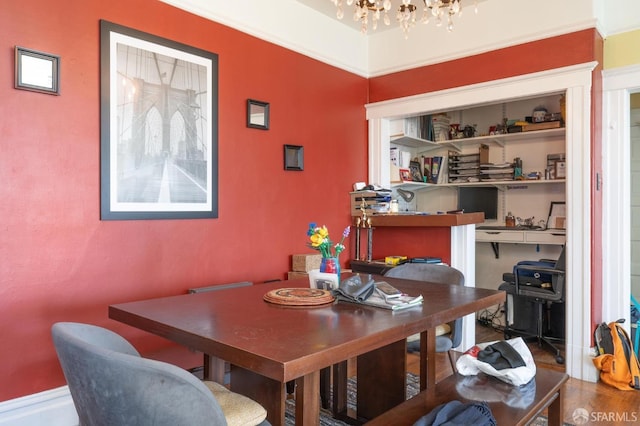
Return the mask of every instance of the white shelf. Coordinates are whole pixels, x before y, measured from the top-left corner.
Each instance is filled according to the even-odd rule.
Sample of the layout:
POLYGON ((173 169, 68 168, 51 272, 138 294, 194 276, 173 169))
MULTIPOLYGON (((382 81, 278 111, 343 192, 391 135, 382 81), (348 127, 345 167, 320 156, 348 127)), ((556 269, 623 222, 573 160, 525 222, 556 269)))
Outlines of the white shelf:
POLYGON ((432 184, 417 182, 399 182, 391 183, 391 187, 395 189, 399 188, 407 190, 431 190, 450 187, 448 188, 467 187, 495 187, 502 188, 510 186, 546 185, 559 184, 565 184, 565 179, 554 179, 552 180, 516 180, 504 181, 482 182, 447 183, 439 184, 432 184))
POLYGON ((465 146, 472 146, 478 144, 494 144, 503 147, 506 142, 523 142, 535 140, 541 141, 556 138, 565 134, 565 127, 551 129, 494 135, 481 136, 470 138, 466 138, 443 141, 436 142, 409 136, 402 134, 392 135, 390 143, 425 150, 429 150, 441 148, 452 149, 459 151, 465 146))

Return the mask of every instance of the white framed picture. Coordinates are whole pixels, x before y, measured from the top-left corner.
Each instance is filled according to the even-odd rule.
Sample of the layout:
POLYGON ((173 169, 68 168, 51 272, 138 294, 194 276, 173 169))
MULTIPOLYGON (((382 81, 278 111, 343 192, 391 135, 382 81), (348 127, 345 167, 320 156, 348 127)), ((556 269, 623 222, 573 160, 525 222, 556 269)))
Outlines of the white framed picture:
POLYGON ((320 269, 314 269, 309 271, 309 275, 310 287, 313 288, 325 290, 334 290, 338 288, 339 284, 339 275, 332 273, 323 273, 318 270, 320 269))

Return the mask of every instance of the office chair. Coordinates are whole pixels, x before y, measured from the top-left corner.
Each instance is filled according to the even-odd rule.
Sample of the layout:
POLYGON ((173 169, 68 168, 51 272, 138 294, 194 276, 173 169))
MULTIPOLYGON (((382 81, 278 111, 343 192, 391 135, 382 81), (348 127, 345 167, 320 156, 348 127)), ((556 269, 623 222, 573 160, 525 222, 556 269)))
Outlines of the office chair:
MULTIPOLYGON (((514 266, 513 272, 503 274, 503 283, 498 287, 514 297, 522 297, 535 304, 535 324, 536 334, 514 328, 508 321, 504 332, 506 340, 515 334, 527 339, 535 339, 540 347, 545 347, 555 354, 555 361, 560 364, 564 364, 564 358, 552 341, 561 341, 565 339, 552 337, 547 334, 550 325, 549 312, 552 304, 560 304, 565 302, 565 279, 566 275, 565 246, 562 250, 557 261, 546 260, 536 261, 523 261, 514 266)), ((509 305, 507 302, 505 314, 508 314, 509 305)), ((514 308, 514 316, 518 315, 514 308)))
MULTIPOLYGON (((464 286, 465 279, 463 273, 457 269, 446 265, 418 263, 407 263, 394 267, 384 274, 388 277, 424 281, 429 282, 464 286)), ((447 352, 453 370, 455 373, 455 361, 451 350, 460 345, 462 338, 462 318, 459 318, 449 323, 439 326, 436 330, 436 352, 447 352)), ((410 352, 420 352, 420 344, 419 335, 415 335, 408 338, 407 349, 410 352)))
POLYGON ((87 324, 63 322, 52 325, 52 337, 57 354, 82 426, 110 426, 139 425, 158 426, 191 425, 236 425, 240 424, 269 425, 266 419, 266 410, 258 403, 242 395, 234 393, 216 382, 202 382, 187 371, 170 364, 141 357, 135 348, 121 336, 107 329, 87 324))

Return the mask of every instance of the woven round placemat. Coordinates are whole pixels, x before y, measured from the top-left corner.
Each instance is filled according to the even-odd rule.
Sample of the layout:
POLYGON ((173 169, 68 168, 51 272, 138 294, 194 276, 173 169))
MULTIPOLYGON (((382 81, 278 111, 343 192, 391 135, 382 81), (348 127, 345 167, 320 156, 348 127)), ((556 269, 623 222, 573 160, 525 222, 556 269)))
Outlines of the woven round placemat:
POLYGON ((328 304, 333 302, 334 298, 330 291, 310 288, 282 288, 269 291, 269 292, 264 295, 264 300, 270 303, 292 306, 312 306, 328 304))

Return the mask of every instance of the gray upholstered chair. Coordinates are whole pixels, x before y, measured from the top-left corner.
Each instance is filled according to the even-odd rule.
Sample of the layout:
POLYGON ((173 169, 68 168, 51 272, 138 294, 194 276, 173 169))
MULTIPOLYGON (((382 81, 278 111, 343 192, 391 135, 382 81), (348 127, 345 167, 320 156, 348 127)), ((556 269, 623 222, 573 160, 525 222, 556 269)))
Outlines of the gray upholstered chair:
MULTIPOLYGON (((398 278, 423 281, 446 284, 463 286, 465 281, 463 273, 457 269, 446 265, 421 263, 406 263, 391 269, 385 273, 386 277, 398 278)), ((455 372, 455 363, 451 349, 460 345, 462 338, 462 318, 459 318, 449 323, 439 326, 436 331, 436 352, 447 352, 453 369, 455 372)), ((420 348, 420 344, 419 335, 414 335, 407 339, 407 350, 410 352, 419 352, 420 348)), ((428 295, 425 295, 425 299, 428 299, 428 295)))
POLYGON ((229 391, 223 386, 213 382, 202 382, 189 372, 173 365, 140 357, 136 349, 121 336, 107 329, 87 324, 63 322, 54 324, 52 328, 53 341, 79 417, 80 425, 110 426, 141 425, 157 426, 234 425, 268 425, 264 408, 256 402, 246 397, 229 391))

